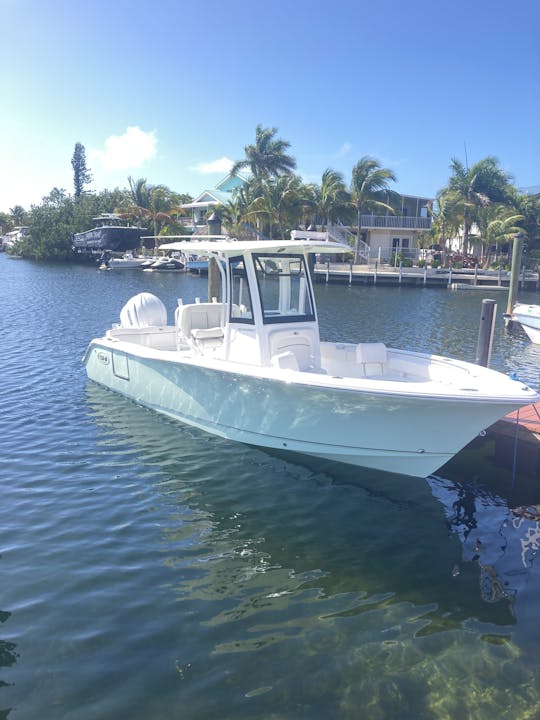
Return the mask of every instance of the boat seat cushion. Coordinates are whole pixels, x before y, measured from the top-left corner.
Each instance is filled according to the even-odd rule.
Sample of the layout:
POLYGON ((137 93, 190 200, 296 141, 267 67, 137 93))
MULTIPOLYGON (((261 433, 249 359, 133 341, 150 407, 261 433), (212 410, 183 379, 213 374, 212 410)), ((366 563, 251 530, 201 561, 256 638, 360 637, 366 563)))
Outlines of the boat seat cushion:
POLYGON ((224 334, 222 327, 211 327, 209 328, 195 328, 191 330, 191 334, 193 338, 197 340, 201 340, 217 338, 222 338, 224 334))
POLYGON ((221 344, 224 336, 224 332, 221 326, 223 305, 219 303, 196 303, 187 305, 179 305, 177 312, 177 327, 181 338, 188 342, 194 341, 199 347, 215 347, 221 344))

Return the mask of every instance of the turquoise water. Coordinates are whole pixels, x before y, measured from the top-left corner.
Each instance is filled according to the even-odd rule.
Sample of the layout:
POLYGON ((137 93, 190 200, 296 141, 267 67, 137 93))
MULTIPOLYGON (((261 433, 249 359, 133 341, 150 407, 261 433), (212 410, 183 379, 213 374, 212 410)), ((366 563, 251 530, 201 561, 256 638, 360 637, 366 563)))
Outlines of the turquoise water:
MULTIPOLYGON (((465 451, 428 481, 389 476, 383 479, 363 470, 278 456, 216 438, 166 420, 86 381, 81 361, 88 340, 116 321, 123 301, 140 290, 155 292, 172 308, 178 294, 189 300, 206 293, 206 280, 188 276, 97 272, 94 268, 38 265, 0 255, 0 580, 0 717, 12 720, 168 719, 397 718, 540 718, 540 633, 537 620, 540 579, 535 557, 540 546, 540 526, 534 515, 515 510, 518 505, 540 503, 536 482, 513 476, 491 458, 489 445, 465 451)), ((323 338, 347 340, 383 340, 389 344, 474 359, 481 298, 477 292, 452 293, 446 290, 317 286, 323 338)), ((540 349, 532 347, 521 332, 507 333, 498 321, 491 365, 538 385, 540 349)), ((502 311, 506 294, 496 294, 502 311)))

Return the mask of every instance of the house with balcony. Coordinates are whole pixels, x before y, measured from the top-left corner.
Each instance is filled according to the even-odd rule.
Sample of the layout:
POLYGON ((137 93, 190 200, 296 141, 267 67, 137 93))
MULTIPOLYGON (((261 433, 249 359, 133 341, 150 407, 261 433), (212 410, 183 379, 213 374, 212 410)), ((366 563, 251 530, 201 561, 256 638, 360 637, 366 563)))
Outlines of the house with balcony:
POLYGON ((424 235, 431 227, 431 219, 428 209, 431 202, 431 198, 407 195, 401 195, 401 206, 399 214, 388 213, 379 215, 373 214, 365 214, 361 216, 361 228, 362 240, 369 248, 369 258, 388 263, 394 253, 399 253, 405 258, 417 259, 420 246, 420 241, 424 235))
MULTIPOLYGON (((398 214, 363 214, 361 220, 361 232, 360 253, 363 262, 389 262, 395 251, 406 258, 417 259, 419 254, 419 242, 425 232, 431 228, 431 219, 428 209, 433 200, 429 198, 401 194, 401 205, 398 214)), ((181 206, 189 212, 190 217, 184 218, 183 224, 193 232, 208 231, 208 219, 217 207, 230 201, 234 191, 246 183, 250 176, 240 173, 234 176, 229 174, 218 183, 214 189, 204 191, 192 201, 181 206)), ((330 239, 348 243, 354 248, 356 237, 356 226, 335 225, 325 228, 330 239)))
POLYGON ((231 200, 234 190, 244 185, 248 181, 248 176, 239 172, 236 176, 229 174, 218 183, 214 189, 209 190, 205 190, 192 201, 181 206, 188 211, 189 216, 183 221, 187 228, 194 231, 198 228, 206 226, 208 218, 218 206, 226 203, 231 200))

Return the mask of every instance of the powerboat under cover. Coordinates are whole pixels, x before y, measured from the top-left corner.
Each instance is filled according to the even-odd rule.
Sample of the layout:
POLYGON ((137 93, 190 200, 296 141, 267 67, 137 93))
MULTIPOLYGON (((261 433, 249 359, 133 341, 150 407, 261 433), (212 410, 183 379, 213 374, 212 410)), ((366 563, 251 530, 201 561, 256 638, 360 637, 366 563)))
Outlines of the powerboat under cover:
POLYGON ((339 243, 305 240, 273 241, 219 241, 168 243, 159 249, 215 258, 221 277, 221 299, 185 304, 180 300, 172 318, 159 298, 146 292, 133 297, 120 312, 120 322, 89 344, 84 359, 89 378, 157 412, 225 438, 261 447, 280 449, 389 472, 424 477, 435 471, 482 431, 507 413, 540 399, 532 388, 499 372, 456 359, 389 348, 383 343, 321 342, 308 262, 310 253, 344 253, 351 249, 339 243))

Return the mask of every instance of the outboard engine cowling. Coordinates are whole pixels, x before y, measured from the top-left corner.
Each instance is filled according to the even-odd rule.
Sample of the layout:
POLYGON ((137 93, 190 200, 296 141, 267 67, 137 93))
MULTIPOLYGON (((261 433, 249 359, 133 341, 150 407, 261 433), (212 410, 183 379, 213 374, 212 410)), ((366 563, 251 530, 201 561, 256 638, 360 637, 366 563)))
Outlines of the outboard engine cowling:
POLYGON ((125 304, 120 313, 120 326, 123 328, 134 328, 167 326, 167 312, 165 307, 160 299, 151 293, 140 293, 132 298, 125 304))

